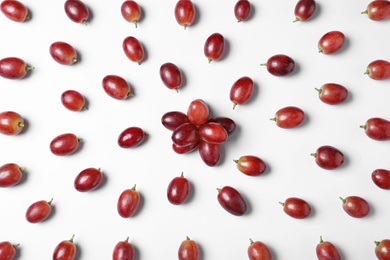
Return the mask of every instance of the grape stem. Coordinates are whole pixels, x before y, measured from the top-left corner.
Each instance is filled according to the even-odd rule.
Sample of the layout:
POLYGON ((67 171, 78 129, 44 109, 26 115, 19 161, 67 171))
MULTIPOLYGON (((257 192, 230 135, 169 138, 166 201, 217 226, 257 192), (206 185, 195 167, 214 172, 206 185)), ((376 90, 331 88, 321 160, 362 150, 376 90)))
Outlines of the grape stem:
POLYGON ((364 10, 366 11, 361 12, 361 14, 368 14, 368 10, 364 10))

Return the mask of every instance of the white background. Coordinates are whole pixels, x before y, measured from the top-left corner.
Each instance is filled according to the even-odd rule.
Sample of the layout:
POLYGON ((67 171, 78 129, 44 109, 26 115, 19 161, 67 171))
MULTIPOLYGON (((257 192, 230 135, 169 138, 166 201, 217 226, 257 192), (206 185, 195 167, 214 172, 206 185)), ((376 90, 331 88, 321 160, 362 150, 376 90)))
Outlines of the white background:
POLYGON ((0 78, 0 111, 12 110, 21 114, 27 122, 26 130, 19 136, 0 136, 0 164, 13 162, 27 168, 25 181, 14 187, 0 189, 0 240, 19 244, 18 259, 50 259, 56 245, 74 234, 79 253, 77 259, 110 259, 115 244, 129 236, 137 251, 137 260, 176 259, 179 245, 187 235, 199 243, 202 259, 217 260, 247 259, 248 238, 262 241, 269 246, 275 259, 316 259, 315 248, 321 235, 339 248, 343 259, 358 260, 375 259, 373 241, 389 238, 390 194, 374 185, 370 173, 377 168, 390 169, 389 143, 370 140, 359 127, 370 117, 390 118, 389 81, 374 81, 364 74, 368 63, 376 59, 389 59, 390 21, 375 22, 362 15, 369 1, 319 1, 315 15, 310 21, 293 23, 295 1, 252 1, 253 12, 249 21, 237 23, 233 13, 235 1, 194 1, 198 13, 196 23, 185 30, 177 24, 173 12, 176 0, 161 1, 139 0, 144 14, 137 28, 125 21, 120 14, 121 1, 84 1, 90 8, 92 17, 87 26, 71 22, 65 14, 62 1, 43 1, 23 0, 32 12, 32 21, 17 24, 0 15, 1 40, 0 57, 18 56, 36 68, 27 78, 17 81, 0 78), (210 168, 202 162, 197 152, 186 155, 175 154, 171 149, 171 133, 161 125, 161 116, 166 112, 175 110, 186 112, 189 103, 196 98, 202 98, 209 106, 213 116, 226 116, 236 120, 237 130, 223 147, 223 157, 219 166, 210 168), (217 202, 217 189, 227 185, 234 186, 247 200, 250 209, 245 216, 236 217, 223 210, 217 202), (338 170, 328 171, 318 168, 310 154, 322 145, 334 145, 345 154, 346 164, 338 170), (135 96, 125 101, 114 100, 103 91, 101 80, 107 74, 116 74, 126 79, 134 88, 135 96), (185 205, 171 206, 166 197, 167 184, 182 171, 192 184, 191 198, 185 205), (74 176, 87 167, 101 167, 106 180, 99 189, 89 193, 78 193, 73 186, 74 176), (277 110, 292 104, 303 109, 307 117, 305 124, 296 129, 280 129, 270 119, 277 110), (80 151, 68 157, 58 157, 50 153, 49 143, 56 135, 71 132, 84 139, 80 151), (340 83, 350 90, 350 99, 344 105, 332 106, 321 103, 314 88, 329 82, 340 83), (120 192, 135 185, 143 198, 137 215, 129 219, 122 219, 115 209, 120 192), (233 110, 229 95, 231 85, 242 76, 250 76, 256 84, 256 90, 250 102, 233 110), (296 61, 297 71, 289 77, 273 77, 260 64, 279 52, 288 55, 296 61), (341 30, 346 36, 346 44, 340 53, 328 56, 318 53, 317 43, 322 34, 332 30, 341 30), (342 210, 340 198, 350 195, 363 196, 372 206, 372 213, 364 219, 353 219, 342 210), (79 62, 71 66, 58 65, 49 54, 49 46, 56 41, 64 41, 74 46, 81 58, 79 62), (232 160, 248 154, 256 155, 267 163, 269 170, 263 176, 249 177, 239 172, 232 160), (185 75, 185 84, 178 93, 165 87, 159 76, 159 66, 168 61, 176 64, 185 75), (312 204, 313 214, 308 219, 298 220, 287 216, 278 202, 293 196, 300 197, 312 204), (224 59, 208 64, 203 52, 204 41, 215 31, 224 35, 227 45, 224 59), (53 198, 53 215, 43 223, 29 224, 23 216, 28 206, 38 200, 53 198), (122 149, 117 144, 118 135, 129 126, 141 126, 149 136, 141 146, 133 149, 122 149), (146 60, 139 65, 129 61, 122 51, 122 40, 128 36, 135 36, 143 44, 147 54, 146 60), (78 90, 88 99, 89 110, 77 113, 66 110, 60 102, 61 93, 69 89, 78 90))

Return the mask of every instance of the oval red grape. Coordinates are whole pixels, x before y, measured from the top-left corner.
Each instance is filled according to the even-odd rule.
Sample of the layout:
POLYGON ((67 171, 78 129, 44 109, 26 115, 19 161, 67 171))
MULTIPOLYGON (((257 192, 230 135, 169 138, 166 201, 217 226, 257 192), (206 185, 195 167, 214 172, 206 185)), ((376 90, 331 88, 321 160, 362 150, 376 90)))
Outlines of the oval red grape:
POLYGON ((375 250, 375 254, 378 259, 379 260, 386 260, 390 259, 390 239, 384 239, 380 241, 375 241, 375 246, 376 244, 375 250))
POLYGON ((367 14, 369 19, 376 21, 381 21, 386 19, 390 17, 390 2, 386 0, 375 0, 373 1, 372 1, 368 4, 367 9, 361 14, 367 14))
POLYGON ((76 177, 74 181, 74 186, 77 191, 84 192, 91 191, 96 189, 99 187, 103 180, 103 175, 100 169, 92 168, 87 168, 83 170, 76 176, 76 177))
POLYGON ((300 21, 306 21, 310 19, 313 15, 316 9, 316 4, 315 0, 299 0, 296 5, 294 11, 295 17, 297 18, 293 21, 295 22, 300 21))
POLYGON ((250 244, 248 247, 247 252, 249 259, 250 260, 271 260, 273 259, 272 254, 270 250, 266 244, 260 241, 253 241, 251 238, 250 240, 250 244))
POLYGON ((80 139, 75 135, 72 133, 66 133, 58 136, 53 139, 50 144, 49 147, 52 153, 59 156, 64 156, 72 154, 77 151, 78 147, 79 149, 79 144, 82 139, 80 139))
POLYGON ((90 16, 89 10, 88 8, 83 1, 79 0, 66 0, 65 4, 64 5, 64 9, 67 16, 70 20, 77 23, 81 23, 86 24, 90 16))
POLYGON ((228 134, 224 127, 221 125, 217 123, 208 122, 202 125, 201 125, 198 131, 199 136, 203 141, 214 144, 221 144, 226 142, 228 138, 228 134))
POLYGON ((18 113, 11 111, 0 112, 0 133, 6 135, 11 135, 11 136, 20 134, 24 127, 25 126, 23 117, 18 113))
POLYGON ((1 3, 0 9, 5 16, 11 20, 17 22, 23 22, 29 19, 29 12, 27 8, 24 4, 19 1, 13 0, 3 0, 1 3))
POLYGON ((320 39, 318 43, 319 52, 323 53, 324 54, 332 54, 337 52, 344 46, 345 40, 345 36, 342 32, 338 31, 332 31, 325 33, 320 39))
POLYGON ((17 185, 22 179, 25 168, 21 167, 14 163, 7 163, 1 166, 0 167, 0 187, 9 187, 17 185))
POLYGON ((283 207, 284 212, 291 217, 298 219, 303 219, 309 217, 311 213, 311 206, 304 200, 300 198, 293 197, 289 197, 291 198, 286 199, 284 203, 280 202, 280 203, 283 207))
POLYGON ((318 245, 317 243, 316 249, 316 253, 318 260, 340 260, 341 258, 340 254, 338 250, 334 245, 334 244, 328 241, 323 241, 322 237, 320 237, 320 241, 318 245))
POLYGON ((247 103, 252 96, 254 91, 254 83, 252 79, 249 77, 246 76, 239 78, 232 86, 230 90, 230 99, 233 103, 233 109, 235 108, 237 104, 241 105, 247 103))
POLYGON ((117 210, 120 216, 124 218, 128 218, 133 216, 137 211, 140 203, 140 195, 138 191, 136 190, 136 186, 134 185, 135 186, 131 189, 127 189, 122 192, 119 197, 117 203, 117 210))
POLYGON ((341 166, 344 162, 344 156, 342 152, 338 149, 334 147, 327 145, 326 145, 319 147, 316 151, 316 153, 310 154, 315 157, 315 161, 317 165, 324 169, 331 170, 335 169, 341 166))
POLYGON ((75 244, 74 243, 74 234, 71 239, 62 241, 56 246, 54 250, 52 259, 55 260, 74 260, 76 257, 77 252, 77 248, 75 244))
POLYGON ((70 65, 76 62, 77 62, 77 53, 73 46, 65 42, 59 41, 58 41, 51 44, 49 50, 50 54, 54 60, 60 64, 65 65, 70 65))
POLYGON ((125 54, 130 60, 139 64, 143 61, 145 56, 145 52, 143 46, 139 41, 138 39, 132 36, 128 36, 130 37, 126 37, 123 41, 122 47, 125 54))
POLYGON ((364 129, 367 136, 373 140, 382 141, 390 140, 390 121, 387 120, 382 118, 375 117, 371 118, 370 118, 366 121, 365 125, 359 126, 364 129))
POLYGON ((220 161, 221 157, 221 153, 222 153, 220 144, 214 144, 208 143, 204 141, 200 141, 199 146, 199 153, 201 158, 205 164, 211 167, 218 165, 220 161))
POLYGON ((78 112, 76 111, 87 110, 86 101, 83 95, 77 91, 75 90, 67 90, 63 92, 61 96, 61 101, 65 108, 66 108, 71 111, 78 112))
POLYGON ((139 145, 143 142, 145 138, 145 134, 143 130, 139 127, 129 127, 122 131, 119 136, 117 141, 119 146, 123 148, 130 148, 135 147, 139 145))
POLYGON ((279 127, 288 129, 289 128, 293 128, 297 127, 303 123, 305 119, 305 114, 303 110, 297 107, 293 106, 289 106, 280 109, 276 112, 275 117, 270 119, 276 121, 277 126, 279 127))
POLYGON ((196 15, 196 9, 194 5, 191 0, 178 0, 178 1, 175 6, 174 11, 175 18, 179 25, 185 26, 184 27, 185 30, 188 26, 190 26, 194 23, 196 15))
POLYGON ((182 172, 181 176, 173 178, 170 182, 167 189, 167 197, 169 202, 174 205, 179 205, 185 203, 189 196, 191 188, 190 183, 187 178, 185 178, 182 172))
POLYGON ((169 130, 173 131, 178 127, 185 123, 188 123, 189 121, 188 116, 185 114, 179 111, 171 111, 164 114, 161 119, 162 125, 169 130))
POLYGON ((0 259, 5 260, 13 260, 16 254, 16 249, 19 245, 20 244, 14 245, 8 241, 3 241, 1 242, 0 243, 0 259))
POLYGON ((371 175, 372 179, 372 180, 378 187, 382 189, 389 190, 390 188, 390 171, 385 169, 377 169, 373 171, 371 175))
POLYGON ((230 118, 226 117, 214 117, 209 119, 208 118, 207 122, 212 122, 217 123, 224 127, 227 132, 229 136, 234 133, 234 132, 236 129, 236 124, 234 120, 230 118))
POLYGON ((220 205, 228 212, 233 215, 237 216, 241 216, 245 214, 247 210, 247 203, 243 196, 234 188, 230 186, 225 186, 221 189, 218 189, 218 194, 217 198, 220 205))
POLYGON ((238 22, 245 21, 249 19, 251 12, 251 5, 249 1, 247 0, 238 0, 235 5, 234 8, 234 14, 238 22))
POLYGON ((121 241, 116 244, 114 248, 113 253, 112 260, 134 260, 136 255, 136 251, 134 246, 129 242, 129 237, 128 237, 123 241, 121 241))
POLYGON ((390 77, 390 62, 386 60, 384 60, 378 59, 380 60, 375 60, 369 63, 366 70, 365 74, 366 74, 371 78, 375 80, 382 80, 389 79, 390 77))
POLYGON ((268 59, 266 63, 260 65, 265 65, 269 73, 275 76, 281 77, 282 76, 286 76, 292 73, 295 69, 295 61, 290 57, 286 55, 282 54, 278 54, 273 56, 272 56, 268 59))
POLYGON ((138 24, 138 22, 140 19, 142 14, 142 10, 138 3, 135 1, 129 0, 127 0, 123 2, 121 6, 121 13, 124 19, 129 22, 134 23, 136 28, 137 28, 138 24))
POLYGON ((362 218, 367 216, 370 212, 370 206, 368 202, 364 199, 362 197, 356 196, 349 196, 345 198, 340 198, 342 201, 342 207, 347 214, 352 217, 357 218, 362 218))
POLYGON ((195 125, 199 126, 207 122, 207 121, 209 117, 209 109, 207 105, 204 101, 200 99, 195 99, 197 100, 192 101, 189 106, 187 111, 187 115, 190 122, 195 125))
POLYGON ((186 238, 180 245, 178 251, 178 260, 199 260, 200 258, 200 251, 198 246, 196 242, 188 237, 186 237, 186 238))
MULTIPOLYGON (((165 86, 169 88, 170 89, 174 89, 177 91, 182 85, 182 74, 180 70, 175 64, 168 62, 161 65, 160 70, 160 77, 165 86)), ((179 0, 182 1, 184 0, 179 0)))
POLYGON ((106 93, 107 94, 111 97, 118 100, 124 100, 129 97, 134 96, 133 92, 132 94, 132 89, 129 83, 123 78, 119 76, 115 75, 108 75, 103 78, 102 83, 103 88, 106 93))
POLYGON ((15 57, 8 57, 0 60, 0 76, 1 76, 8 79, 19 79, 24 78, 27 74, 27 72, 32 70, 35 68, 33 67, 27 66, 26 62, 23 60, 19 58, 15 57))
POLYGON ((173 142, 177 145, 182 146, 186 146, 190 144, 195 143, 199 139, 198 128, 194 124, 190 123, 184 123, 175 129, 172 134, 171 138, 173 142))
POLYGON ((348 90, 343 86, 339 84, 333 83, 327 83, 320 86, 322 87, 318 89, 316 88, 318 92, 320 100, 325 103, 330 105, 334 105, 343 103, 347 100, 348 96, 348 90))
POLYGON ((221 59, 224 53, 225 49, 225 40, 223 36, 219 33, 214 33, 208 37, 204 45, 204 54, 208 60, 209 64, 212 61, 216 61, 221 59))
POLYGON ((237 165, 238 170, 243 173, 249 176, 257 176, 262 174, 266 171, 267 167, 264 161, 260 158, 256 156, 250 155, 243 155, 245 156, 241 156, 238 160, 234 160, 234 161, 237 165))
POLYGON ((52 199, 49 201, 42 200, 35 202, 29 206, 26 212, 25 216, 28 222, 33 223, 38 223, 43 221, 49 217, 51 213, 52 209, 51 202, 52 204, 52 199))

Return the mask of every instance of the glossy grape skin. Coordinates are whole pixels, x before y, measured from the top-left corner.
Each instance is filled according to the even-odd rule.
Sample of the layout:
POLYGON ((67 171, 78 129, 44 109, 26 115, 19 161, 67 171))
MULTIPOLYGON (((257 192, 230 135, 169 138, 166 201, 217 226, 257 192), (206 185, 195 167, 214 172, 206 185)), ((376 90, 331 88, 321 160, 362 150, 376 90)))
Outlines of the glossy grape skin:
POLYGON ((251 5, 249 1, 247 0, 238 0, 235 5, 234 8, 234 14, 238 22, 245 21, 249 19, 251 12, 251 5))
POLYGON ((330 105, 334 105, 343 103, 347 100, 348 96, 348 90, 343 86, 339 84, 333 83, 326 83, 321 86, 321 88, 317 89, 319 96, 319 99, 323 102, 330 105))
POLYGON ((284 203, 280 202, 280 203, 283 207, 284 212, 291 217, 298 219, 304 219, 310 216, 311 212, 311 206, 304 200, 300 198, 292 197, 286 199, 284 203))
POLYGON ((0 60, 0 76, 1 76, 8 79, 20 79, 24 78, 27 74, 27 72, 32 70, 35 68, 33 67, 27 66, 27 65, 24 60, 21 59, 16 57, 8 57, 0 60))
POLYGON ((77 53, 73 46, 65 42, 59 41, 58 41, 51 44, 49 50, 50 54, 55 61, 60 64, 65 65, 70 65, 76 62, 77 62, 77 53))
POLYGON ((218 189, 218 194, 217 198, 220 205, 228 212, 233 215, 237 216, 241 216, 245 214, 247 210, 247 204, 243 196, 234 188, 230 186, 224 186, 222 189, 218 189))
MULTIPOLYGON (((160 70, 160 77, 165 86, 170 89, 175 89, 178 93, 178 89, 182 86, 182 74, 180 70, 175 64, 168 62, 161 65, 160 70)), ((184 0, 179 0, 182 1, 184 0)))
POLYGON ((376 246, 375 249, 375 254, 378 260, 386 260, 390 259, 390 239, 382 239, 384 240, 374 242, 376 246))
POLYGON ((306 21, 310 19, 314 13, 316 9, 316 4, 315 0, 299 0, 296 5, 294 11, 294 12, 296 19, 292 22, 305 21, 306 21))
POLYGON ((123 41, 122 47, 124 52, 128 59, 139 64, 144 60, 145 56, 145 52, 143 46, 139 41, 138 39, 132 36, 127 36, 123 41))
POLYGON ((265 64, 261 64, 262 66, 266 66, 267 69, 270 74, 280 77, 289 75, 290 74, 295 70, 295 61, 290 57, 286 55, 282 54, 276 54, 278 55, 271 56, 267 61, 265 64))
POLYGON ((208 60, 209 64, 212 61, 217 61, 221 59, 224 53, 225 49, 225 40, 223 36, 219 33, 214 33, 208 37, 204 45, 204 54, 208 60))
POLYGON ((209 122, 214 122, 219 124, 224 127, 227 132, 229 136, 234 133, 236 129, 236 125, 235 121, 230 118, 226 117, 213 117, 215 118, 210 118, 206 121, 209 122))
POLYGON ((342 207, 347 214, 352 217, 357 218, 362 218, 367 216, 370 212, 370 206, 368 202, 364 199, 360 197, 356 196, 349 196, 345 198, 340 198, 342 201, 342 207))
POLYGON ((200 251, 198 246, 196 242, 188 237, 186 237, 186 238, 180 245, 178 251, 178 260, 199 260, 200 258, 200 251))
POLYGON ((185 203, 189 196, 191 189, 190 183, 187 178, 185 178, 182 172, 181 176, 173 178, 170 182, 167 189, 167 197, 169 202, 174 205, 179 205, 185 203))
POLYGON ((315 157, 315 161, 318 166, 324 169, 331 170, 338 168, 344 163, 344 156, 342 152, 336 148, 328 145, 326 145, 319 147, 316 151, 316 153, 310 154, 315 157))
POLYGON ((128 218, 133 216, 137 211, 140 203, 140 195, 138 191, 136 189, 136 185, 134 185, 133 188, 124 190, 120 195, 118 199, 117 206, 117 210, 120 216, 124 218, 128 218))
POLYGON ((337 52, 344 46, 345 40, 345 36, 342 32, 338 31, 331 31, 326 33, 325 33, 320 39, 318 43, 319 52, 325 54, 333 54, 337 52))
POLYGON ((305 119, 305 114, 303 110, 297 107, 293 106, 290 106, 279 109, 275 114, 275 117, 270 119, 274 121, 275 121, 277 126, 281 128, 290 129, 288 128, 293 128, 297 127, 303 123, 305 119))
POLYGON ((376 21, 381 21, 386 19, 390 17, 390 2, 386 0, 374 0, 368 4, 367 9, 361 14, 367 14, 369 19, 376 21))
POLYGON ((1 4, 0 9, 5 16, 11 20, 17 22, 23 22, 29 19, 29 12, 26 6, 22 3, 18 1, 14 0, 5 0, 1 2, 1 4))
POLYGON ((79 143, 80 143, 82 139, 79 139, 75 134, 71 133, 66 133, 58 136, 53 139, 50 144, 49 147, 51 151, 54 155, 60 156, 64 156, 72 154, 77 151, 79 147, 79 143))
POLYGON ((331 242, 327 241, 323 241, 322 237, 320 237, 320 241, 318 245, 317 243, 316 249, 316 253, 318 260, 340 260, 341 258, 340 254, 337 248, 331 242))
POLYGON ((364 129, 367 136, 373 140, 382 141, 390 140, 390 121, 387 120, 382 118, 374 117, 373 118, 369 118, 364 125, 359 126, 364 129))
POLYGON ((372 180, 379 188, 387 190, 390 190, 390 171, 385 169, 377 169, 373 171, 371 175, 372 180))
POLYGON ((127 128, 121 132, 118 138, 118 145, 122 148, 131 148, 135 147, 139 145, 143 142, 145 138, 145 134, 143 130, 139 127, 131 127, 127 128))
POLYGON ((224 127, 221 125, 217 123, 208 122, 200 126, 198 133, 201 139, 206 142, 213 144, 222 144, 226 142, 228 138, 228 134, 224 127))
POLYGON ((175 129, 172 134, 171 138, 173 142, 177 145, 181 146, 185 146, 194 143, 199 139, 198 130, 197 126, 191 123, 184 123, 175 129))
POLYGON ((180 146, 174 143, 172 143, 172 149, 178 154, 186 154, 191 152, 197 149, 199 146, 200 141, 198 140, 193 143, 186 145, 180 146))
POLYGON ((86 101, 83 95, 77 91, 73 90, 65 90, 61 95, 61 102, 64 106, 66 108, 71 111, 77 112, 83 110, 87 110, 86 101))
POLYGON ((208 121, 209 115, 209 109, 207 105, 204 101, 200 99, 195 99, 197 100, 192 101, 189 106, 187 111, 187 115, 190 122, 195 125, 199 126, 203 124, 208 121))
POLYGON ((14 245, 8 241, 4 241, 0 242, 0 259, 3 260, 13 260, 16 254, 16 248, 20 245, 14 245))
POLYGON ((253 94, 254 90, 254 83, 252 79, 249 77, 245 76, 240 78, 232 85, 232 86, 230 90, 230 99, 233 103, 233 109, 235 108, 237 104, 241 105, 246 103, 249 101, 253 94))
POLYGON ((2 188, 15 186, 16 185, 22 180, 24 168, 14 163, 7 163, 1 166, 0 167, 0 187, 2 188))
POLYGON ((52 259, 55 260, 74 260, 76 256, 77 252, 77 248, 75 244, 74 243, 74 234, 71 239, 62 241, 56 246, 54 250, 52 259))
POLYGON ((64 5, 64 9, 67 16, 70 20, 76 23, 80 23, 87 24, 87 22, 90 16, 89 10, 88 8, 83 1, 79 0, 66 0, 65 4, 64 5))
POLYGON ((371 79, 378 80, 385 80, 390 78, 390 62, 385 60, 374 60, 368 64, 365 74, 367 74, 371 79))
POLYGON ((249 176, 258 176, 262 174, 266 171, 267 167, 264 161, 260 158, 256 156, 250 155, 243 155, 245 156, 241 156, 238 160, 232 160, 238 165, 236 165, 238 170, 243 173, 249 176))
POLYGON ((137 28, 138 24, 139 19, 140 20, 142 13, 141 7, 139 5, 136 1, 128 0, 127 0, 123 2, 121 6, 121 13, 124 19, 129 22, 134 23, 136 28, 137 28))
POLYGON ((107 75, 103 78, 102 82, 102 86, 105 92, 111 97, 118 100, 124 100, 135 95, 132 93, 132 88, 128 82, 123 78, 119 76, 115 75, 107 75))
POLYGON ((24 127, 25 126, 23 117, 18 113, 11 111, 5 111, 0 113, 0 133, 5 135, 9 135, 12 136, 20 134, 24 127))
POLYGON ((250 240, 250 244, 248 247, 247 252, 249 259, 250 260, 271 260, 273 259, 272 254, 270 250, 266 244, 260 241, 253 241, 251 238, 250 240))
POLYGON ((194 23, 196 15, 196 9, 194 5, 191 0, 178 0, 178 1, 175 6, 174 11, 175 18, 178 24, 185 27, 183 28, 185 29, 189 26, 190 26, 194 23))
POLYGON ((42 200, 32 203, 28 208, 25 215, 27 221, 31 223, 38 223, 43 221, 49 217, 52 210, 52 208, 51 204, 53 199, 49 201, 42 200))
POLYGON ((103 180, 103 175, 100 169, 92 168, 87 168, 83 170, 76 176, 76 177, 74 181, 74 186, 77 191, 81 192, 85 192, 94 190, 98 188, 102 182, 103 180))
POLYGON ((129 237, 128 237, 123 241, 121 241, 116 244, 114 248, 113 253, 112 260, 133 260, 135 259, 136 251, 134 247, 129 241, 129 237))
POLYGON ((199 153, 201 158, 205 164, 211 167, 218 165, 220 161, 221 157, 221 152, 222 154, 221 148, 219 144, 211 144, 204 141, 200 141, 199 146, 199 153))
POLYGON ((173 131, 178 127, 183 124, 189 122, 188 116, 185 114, 179 111, 171 111, 164 114, 161 119, 162 125, 169 130, 173 131))

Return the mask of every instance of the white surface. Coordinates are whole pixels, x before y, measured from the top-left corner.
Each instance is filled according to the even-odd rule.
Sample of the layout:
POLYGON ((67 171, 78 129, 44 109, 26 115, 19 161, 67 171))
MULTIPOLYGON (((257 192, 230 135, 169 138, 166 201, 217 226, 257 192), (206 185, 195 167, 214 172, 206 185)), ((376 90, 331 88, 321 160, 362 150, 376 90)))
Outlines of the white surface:
POLYGON ((248 238, 262 241, 270 247, 276 260, 316 259, 315 248, 321 235, 338 247, 344 259, 358 260, 375 259, 373 241, 389 238, 390 193, 373 185, 370 173, 377 168, 389 168, 389 143, 370 140, 359 127, 371 116, 390 118, 389 81, 374 81, 363 74, 368 63, 375 59, 390 59, 388 51, 390 21, 374 22, 361 13, 370 1, 318 1, 318 11, 311 21, 293 23, 295 1, 252 1, 253 15, 249 21, 237 23, 233 14, 234 1, 194 1, 198 12, 198 22, 185 30, 177 24, 173 14, 176 1, 138 1, 145 13, 137 28, 123 19, 120 13, 121 1, 85 1, 94 16, 87 26, 71 22, 64 13, 62 1, 43 1, 23 0, 32 12, 32 20, 23 24, 12 22, 2 15, 0 19, 2 34, 0 57, 18 56, 36 68, 27 79, 15 81, 0 78, 0 111, 13 110, 24 116, 29 125, 23 134, 15 137, 0 136, 0 164, 14 162, 28 168, 26 180, 18 186, 0 190, 0 239, 20 244, 18 259, 50 259, 55 246, 73 234, 80 253, 78 259, 110 259, 115 244, 128 236, 137 249, 138 259, 177 259, 177 249, 186 235, 197 241, 202 253, 202 259, 225 260, 247 259, 248 238), (188 155, 177 155, 171 149, 170 132, 161 125, 161 117, 165 112, 176 110, 185 112, 190 102, 199 97, 208 103, 213 116, 228 116, 236 121, 238 129, 223 147, 223 159, 218 167, 207 167, 196 152, 188 155), (250 206, 248 214, 242 217, 232 216, 218 205, 216 189, 230 184, 244 195, 250 206), (324 144, 334 145, 344 152, 347 161, 341 169, 329 171, 318 168, 310 154, 324 144), (297 105, 307 113, 307 121, 303 126, 292 130, 279 129, 270 119, 278 109, 288 105, 297 105), (115 74, 124 77, 134 88, 136 96, 123 102, 112 99, 102 90, 101 81, 106 74, 115 74), (182 172, 190 181, 194 190, 191 198, 184 206, 173 206, 165 199, 168 182, 182 172), (91 193, 79 193, 72 187, 75 176, 86 167, 101 167, 106 179, 103 186, 91 193), (72 132, 84 139, 80 152, 67 157, 56 157, 48 149, 51 139, 64 132, 72 132), (256 84, 256 91, 251 102, 233 110, 228 95, 234 81, 244 75, 252 77, 256 84), (135 184, 142 197, 142 204, 137 215, 129 219, 122 219, 115 210, 119 193, 135 184), (348 103, 338 106, 329 106, 320 101, 314 88, 329 82, 344 84, 352 95, 348 103), (282 78, 272 76, 260 64, 279 52, 290 56, 297 62, 297 71, 291 76, 282 78), (81 57, 81 61, 73 66, 58 65, 49 54, 49 44, 60 39, 75 46, 81 57), (246 154, 257 155, 265 160, 270 170, 263 176, 249 177, 239 173, 232 160, 246 154), (347 43, 340 53, 328 57, 318 53, 317 42, 322 35, 331 30, 340 30, 346 35, 347 43), (343 212, 339 198, 350 195, 362 196, 372 205, 372 212, 366 219, 353 219, 343 212), (278 202, 292 196, 304 198, 313 206, 313 216, 304 220, 292 219, 285 214, 278 202), (175 63, 185 75, 186 83, 179 93, 166 88, 159 77, 159 66, 168 61, 175 63), (203 45, 207 37, 217 31, 226 37, 227 49, 223 60, 209 64, 203 54, 203 45), (24 218, 25 210, 33 201, 53 198, 54 214, 44 223, 30 224, 24 218), (145 143, 134 149, 123 150, 116 144, 119 133, 128 126, 140 126, 150 135, 145 143), (89 100, 89 110, 79 113, 66 110, 60 102, 60 94, 66 89, 77 89, 89 100), (128 60, 122 50, 122 40, 129 35, 136 36, 146 49, 147 58, 140 66, 128 60))

